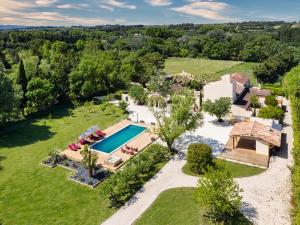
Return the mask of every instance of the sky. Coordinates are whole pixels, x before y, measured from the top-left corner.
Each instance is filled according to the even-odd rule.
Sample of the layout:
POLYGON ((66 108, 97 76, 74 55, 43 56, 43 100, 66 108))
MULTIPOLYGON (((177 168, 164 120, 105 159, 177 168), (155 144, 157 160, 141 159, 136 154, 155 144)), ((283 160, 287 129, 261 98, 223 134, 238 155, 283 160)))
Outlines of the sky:
POLYGON ((8 24, 38 26, 68 26, 77 25, 90 26, 106 24, 121 24, 125 25, 140 24, 147 25, 164 24, 197 23, 197 24, 208 23, 240 22, 243 21, 273 21, 277 20, 292 21, 300 21, 300 0, 0 0, 0 24, 8 24))

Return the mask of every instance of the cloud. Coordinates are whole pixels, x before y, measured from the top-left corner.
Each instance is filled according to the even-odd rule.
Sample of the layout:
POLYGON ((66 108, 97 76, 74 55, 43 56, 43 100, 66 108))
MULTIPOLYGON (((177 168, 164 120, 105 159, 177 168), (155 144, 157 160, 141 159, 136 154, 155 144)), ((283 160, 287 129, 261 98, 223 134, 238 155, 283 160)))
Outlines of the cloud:
POLYGON ((102 3, 103 1, 102 7, 103 9, 103 5, 104 6, 112 8, 121 8, 133 10, 137 8, 136 7, 135 5, 131 5, 126 2, 125 2, 121 0, 103 0, 102 3))
POLYGON ((106 5, 102 5, 100 4, 97 6, 103 9, 105 9, 112 12, 114 11, 114 8, 106 5))
POLYGON ((36 0, 35 3, 39 6, 44 6, 45 7, 50 6, 59 1, 57 0, 36 0))
POLYGON ((172 1, 170 0, 146 0, 144 1, 153 6, 167 6, 172 4, 172 1))
POLYGON ((64 4, 60 5, 57 5, 57 8, 62 9, 80 9, 87 8, 90 6, 87 4, 64 4))
MULTIPOLYGON (((91 26, 95 25, 108 24, 118 24, 127 22, 121 19, 108 19, 96 16, 97 17, 85 17, 69 15, 64 14, 64 12, 41 10, 40 8, 45 6, 46 2, 53 5, 54 1, 50 1, 40 0, 39 4, 43 1, 42 5, 38 5, 37 6, 37 1, 28 0, 24 0, 21 2, 18 0, 0 0, 0 23, 7 24, 29 25, 34 26, 39 26, 46 25, 55 26, 59 25, 63 26, 80 25, 91 26)), ((69 4, 59 5, 61 9, 73 8, 76 7, 87 8, 88 4, 82 3, 80 4, 69 4)))
POLYGON ((192 0, 190 3, 179 7, 171 8, 171 10, 181 13, 194 16, 201 17, 212 20, 223 21, 227 21, 232 20, 232 18, 222 15, 222 12, 225 12, 228 8, 229 10, 229 5, 223 2, 211 1, 192 0))

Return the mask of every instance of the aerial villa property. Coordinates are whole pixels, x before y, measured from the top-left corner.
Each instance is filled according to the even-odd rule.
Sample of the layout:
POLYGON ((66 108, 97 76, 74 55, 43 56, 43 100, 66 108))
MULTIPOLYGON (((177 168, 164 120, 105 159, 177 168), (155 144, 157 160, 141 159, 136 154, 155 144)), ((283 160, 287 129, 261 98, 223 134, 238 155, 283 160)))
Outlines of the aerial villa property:
POLYGON ((96 164, 104 168, 114 172, 122 166, 126 161, 140 152, 149 145, 157 139, 156 135, 150 132, 150 126, 145 124, 138 123, 134 123, 129 120, 124 120, 120 122, 102 131, 101 131, 95 126, 91 127, 79 137, 78 141, 75 145, 79 146, 77 150, 75 146, 75 148, 70 145, 65 150, 60 153, 72 160, 78 161, 82 161, 82 156, 80 153, 84 145, 85 144, 89 144, 91 150, 97 153, 98 157, 96 164))

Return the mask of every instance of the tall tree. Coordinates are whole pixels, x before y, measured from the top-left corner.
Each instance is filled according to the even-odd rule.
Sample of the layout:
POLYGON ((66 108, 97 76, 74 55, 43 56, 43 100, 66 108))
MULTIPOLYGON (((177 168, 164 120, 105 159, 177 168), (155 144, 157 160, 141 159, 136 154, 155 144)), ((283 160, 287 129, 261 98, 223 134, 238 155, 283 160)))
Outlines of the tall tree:
POLYGON ((195 195, 196 199, 199 203, 207 205, 209 209, 208 216, 214 223, 222 222, 226 224, 232 222, 236 216, 240 214, 240 210, 242 203, 242 198, 240 195, 241 190, 228 171, 225 166, 219 163, 216 168, 211 166, 205 171, 204 175, 198 182, 198 187, 196 188, 195 195))
POLYGON ((19 67, 16 80, 16 84, 20 85, 23 95, 22 93, 21 107, 23 110, 26 106, 26 101, 27 83, 27 79, 25 70, 24 65, 22 58, 20 60, 19 67))
POLYGON ((166 114, 167 106, 163 109, 158 111, 153 108, 150 108, 154 114, 159 125, 159 127, 156 132, 161 139, 167 143, 168 148, 171 153, 172 149, 172 146, 175 140, 186 131, 191 130, 196 128, 202 118, 201 112, 193 112, 194 99, 193 94, 190 90, 183 90, 181 94, 176 94, 172 97, 171 112, 170 116, 166 114))

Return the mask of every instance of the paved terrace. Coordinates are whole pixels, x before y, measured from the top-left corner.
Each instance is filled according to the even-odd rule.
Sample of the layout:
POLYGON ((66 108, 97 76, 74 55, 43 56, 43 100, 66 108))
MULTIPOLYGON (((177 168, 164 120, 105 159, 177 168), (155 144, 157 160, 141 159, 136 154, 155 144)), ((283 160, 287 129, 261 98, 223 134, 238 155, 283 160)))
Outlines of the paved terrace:
MULTIPOLYGON (((96 151, 94 152, 97 152, 98 156, 97 164, 102 166, 103 167, 108 169, 114 171, 121 167, 127 160, 134 156, 135 155, 126 154, 121 152, 121 148, 119 148, 119 149, 110 154, 106 154, 101 152, 96 151), (105 160, 112 156, 122 158, 122 163, 115 167, 105 164, 105 160)), ((127 143, 127 145, 138 149, 138 153, 144 149, 150 144, 154 141, 150 140, 153 138, 157 139, 157 136, 153 134, 149 131, 146 131, 127 143)), ((149 127, 150 129, 150 126, 143 124, 138 124, 128 120, 124 120, 120 122, 102 131, 108 135, 106 136, 108 136, 116 132, 124 127, 128 125, 133 124, 149 127)), ((81 150, 75 151, 73 151, 68 148, 61 152, 61 155, 64 155, 71 159, 78 161, 82 161, 82 157, 80 153, 81 150)))

